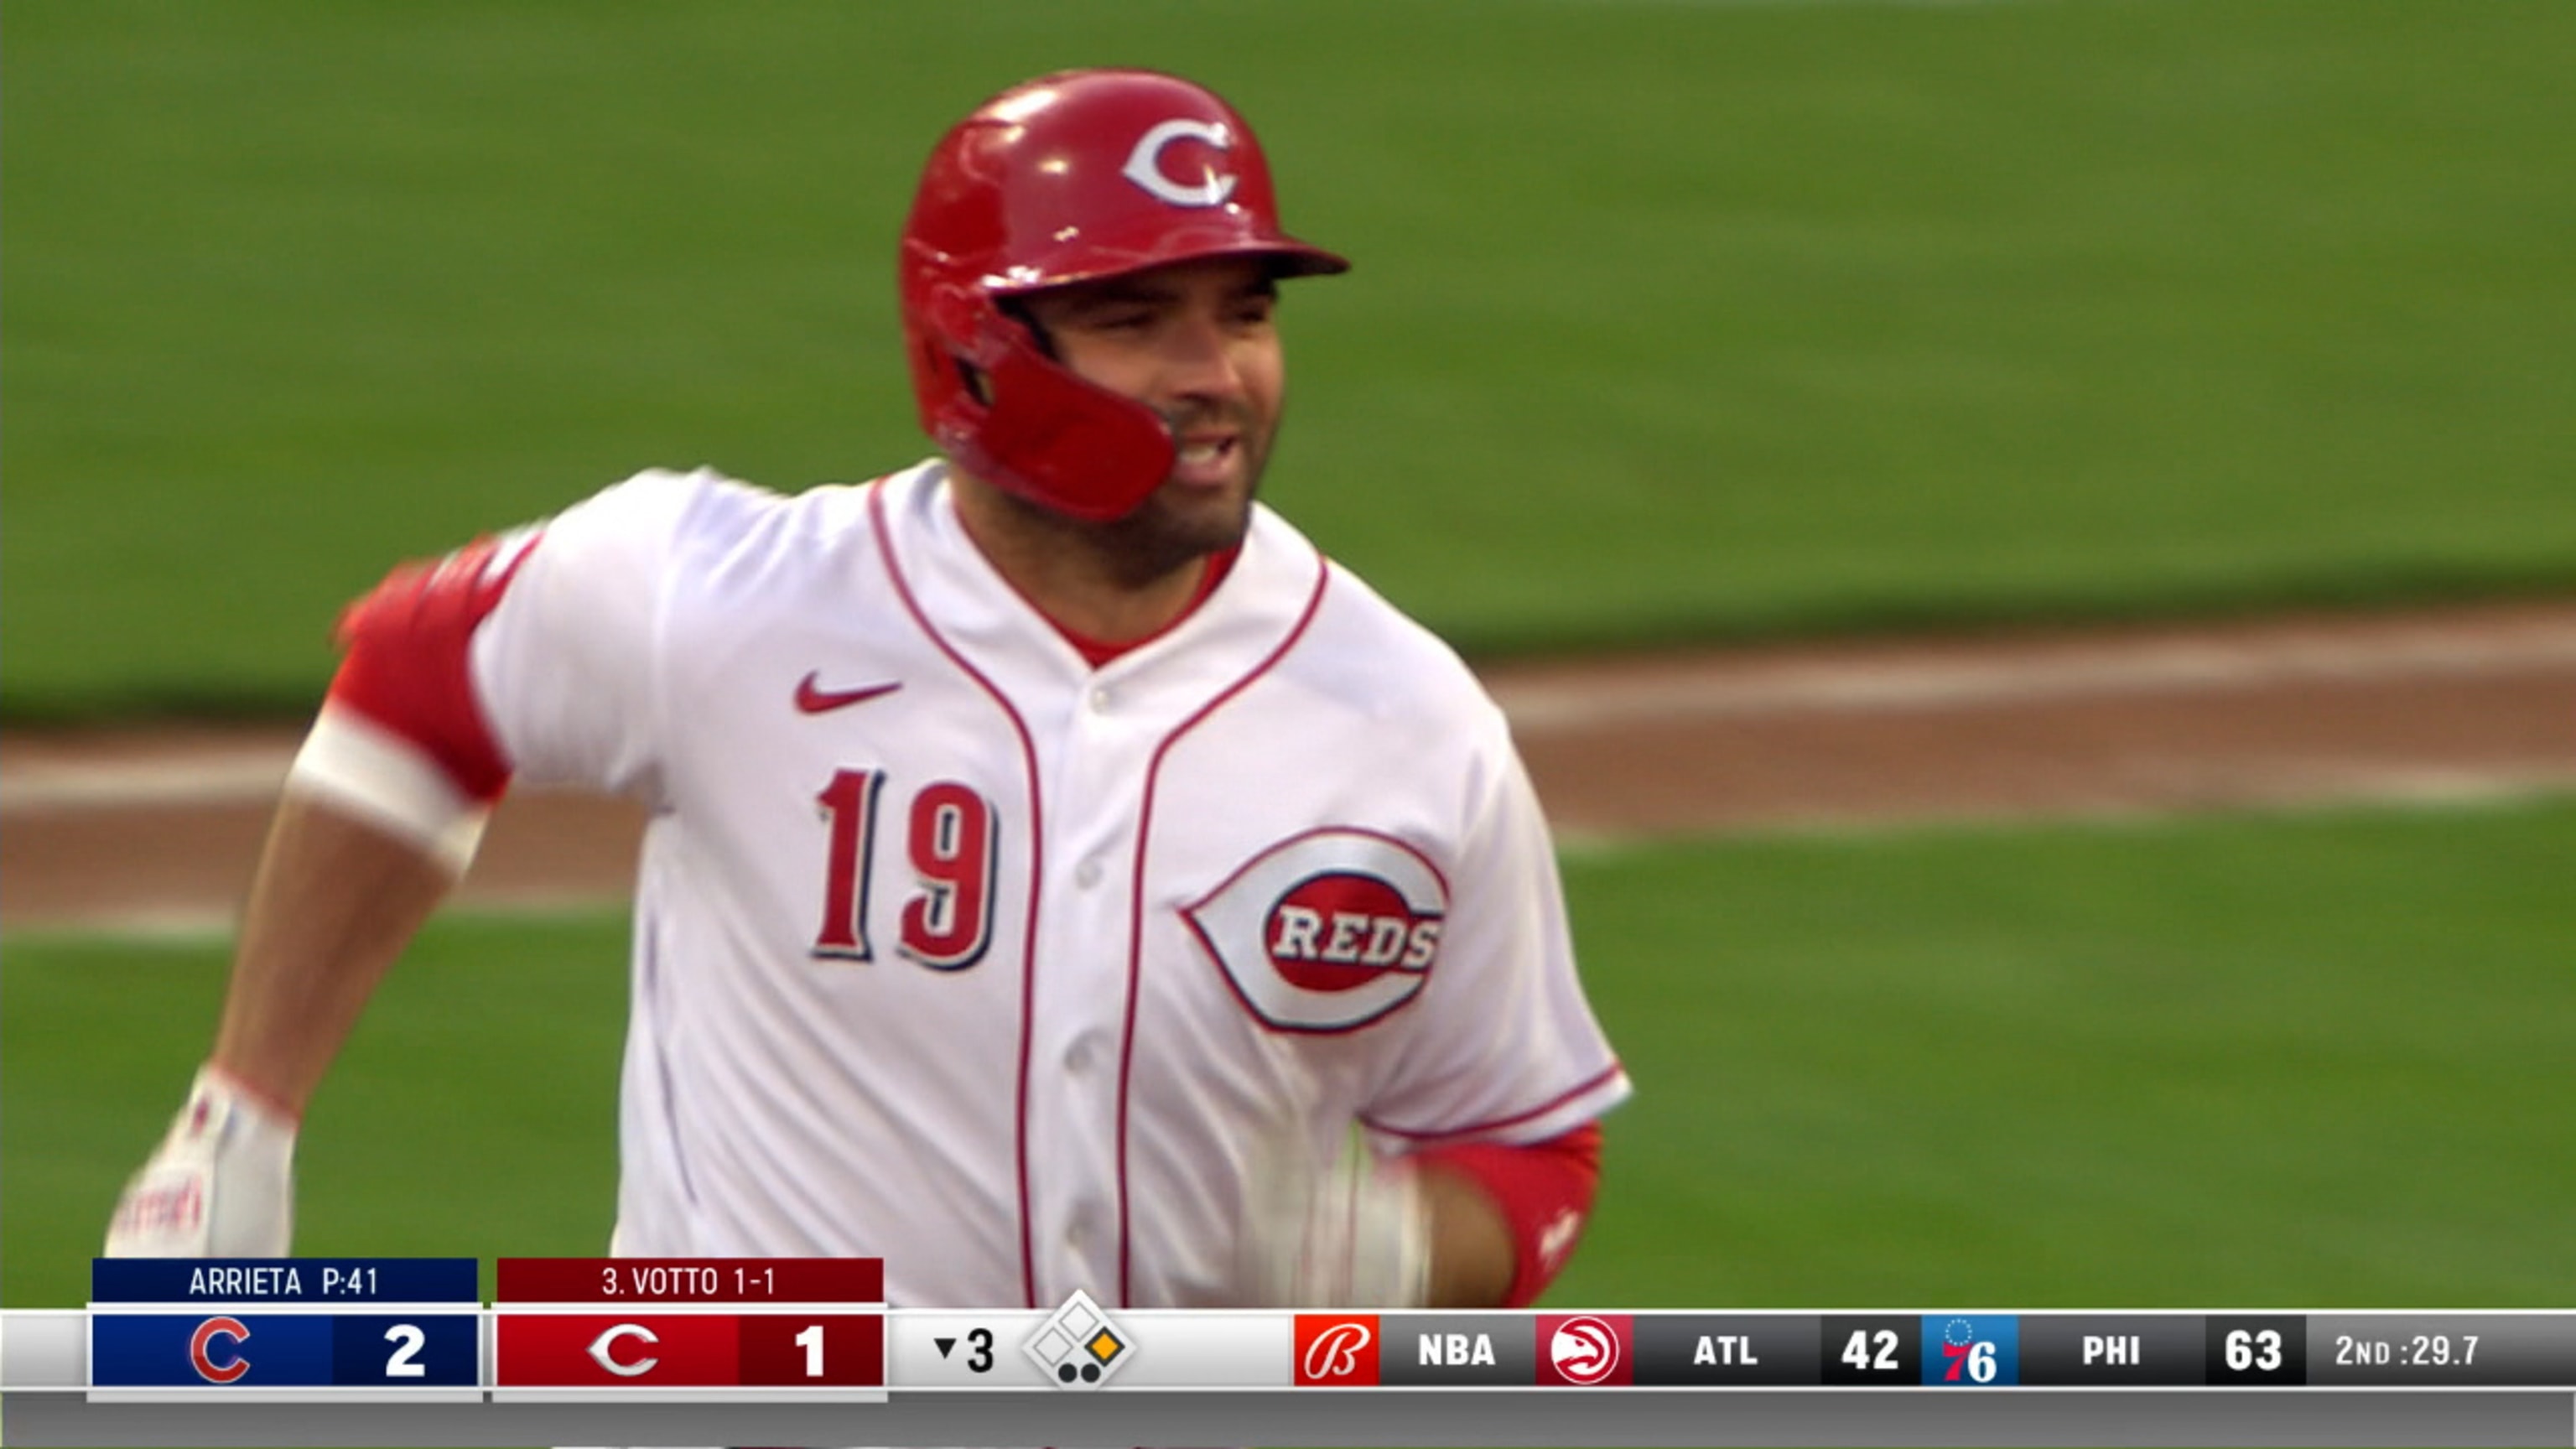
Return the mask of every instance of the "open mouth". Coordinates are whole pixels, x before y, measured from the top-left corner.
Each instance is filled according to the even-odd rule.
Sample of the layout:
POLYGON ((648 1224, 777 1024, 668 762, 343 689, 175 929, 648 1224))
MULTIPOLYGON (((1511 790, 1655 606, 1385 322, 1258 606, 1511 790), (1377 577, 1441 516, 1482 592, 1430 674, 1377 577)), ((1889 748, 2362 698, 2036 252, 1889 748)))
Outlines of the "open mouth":
POLYGON ((1239 438, 1233 435, 1211 437, 1204 436, 1177 440, 1175 476, 1184 481, 1211 484, 1229 481, 1234 473, 1241 446, 1239 438))

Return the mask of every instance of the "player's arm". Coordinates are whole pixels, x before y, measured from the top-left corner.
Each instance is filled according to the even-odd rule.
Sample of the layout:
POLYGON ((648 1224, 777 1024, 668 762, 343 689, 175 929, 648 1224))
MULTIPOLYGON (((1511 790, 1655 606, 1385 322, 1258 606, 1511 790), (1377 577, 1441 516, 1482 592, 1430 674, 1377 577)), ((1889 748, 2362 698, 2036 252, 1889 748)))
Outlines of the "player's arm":
POLYGON ((1513 1280, 1515 1251, 1510 1225, 1490 1192, 1471 1174, 1436 1166, 1422 1167, 1420 1190, 1428 1220, 1428 1256, 1425 1306, 1439 1308, 1475 1308, 1501 1306, 1507 1301, 1513 1280))
POLYGON ((302 1110, 388 969, 471 859, 485 819, 513 777, 634 792, 656 759, 653 661, 658 594, 682 519, 723 480, 651 471, 608 489, 536 529, 477 543, 430 564, 398 568, 340 619, 343 659, 324 708, 295 763, 248 903, 214 1052, 167 1138, 126 1190, 109 1233, 110 1254, 275 1256, 288 1250, 292 1145, 302 1110))
POLYGON ((447 866, 432 853, 319 798, 290 791, 274 820, 246 910, 215 1048, 158 1151, 126 1187, 111 1224, 106 1250, 109 1256, 283 1256, 292 1244, 292 1151, 304 1106, 383 975, 453 881, 447 866))
POLYGON ((1430 1220, 1429 1307, 1525 1307, 1536 1301, 1567 1260, 1589 1215, 1598 1184, 1601 1128, 1589 1123, 1557 1137, 1533 1144, 1470 1143, 1429 1149, 1415 1156, 1430 1220))
POLYGON ((490 546, 478 546, 432 568, 400 570, 344 615, 340 634, 346 653, 327 704, 294 763, 247 900, 215 1046, 160 1147, 126 1187, 111 1223, 106 1250, 112 1256, 283 1256, 291 1243, 293 1147, 304 1108, 383 977, 469 862, 487 812, 509 775, 471 702, 466 654, 471 636, 510 582, 490 546))
POLYGON ((1321 1171, 1272 1157, 1255 1161, 1252 1213, 1246 1232, 1246 1302, 1257 1305, 1312 1307, 1519 1307, 1534 1302, 1566 1260, 1588 1215, 1598 1177, 1600 1129, 1588 1122, 1548 1140, 1525 1144, 1479 1141, 1442 1145, 1387 1159, 1353 1151, 1321 1171))
POLYGON ((279 804, 246 907, 211 1067, 291 1120, 298 1118, 381 979, 455 881, 449 865, 430 850, 324 796, 291 790, 279 804))

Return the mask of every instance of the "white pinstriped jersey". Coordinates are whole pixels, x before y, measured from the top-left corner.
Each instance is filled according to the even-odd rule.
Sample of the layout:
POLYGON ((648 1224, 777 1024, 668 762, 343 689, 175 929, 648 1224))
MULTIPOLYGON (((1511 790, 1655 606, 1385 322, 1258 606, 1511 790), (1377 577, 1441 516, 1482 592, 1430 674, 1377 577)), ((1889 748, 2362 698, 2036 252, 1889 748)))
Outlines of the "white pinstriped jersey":
POLYGON ((1226 1301, 1247 1153, 1266 1134, 1303 1135, 1323 1159, 1357 1120, 1382 1151, 1464 1138, 1540 1141, 1596 1117, 1630 1090, 1577 983, 1547 832, 1499 712, 1454 655, 1263 507, 1224 582, 1179 626, 1095 670, 992 568, 964 534, 935 461, 870 485, 779 496, 703 473, 642 473, 549 521, 471 648, 476 701, 519 778, 628 791, 652 808, 636 894, 616 1251, 652 1255, 882 1255, 891 1302, 909 1306, 1053 1305, 1077 1287, 1114 1306, 1205 1306, 1226 1301))

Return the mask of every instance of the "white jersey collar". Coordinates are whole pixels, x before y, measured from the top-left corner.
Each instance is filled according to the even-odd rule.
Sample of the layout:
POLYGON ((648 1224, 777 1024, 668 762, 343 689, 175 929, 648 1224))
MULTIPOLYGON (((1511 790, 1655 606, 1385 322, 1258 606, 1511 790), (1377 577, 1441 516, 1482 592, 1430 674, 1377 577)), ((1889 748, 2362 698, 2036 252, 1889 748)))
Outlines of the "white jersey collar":
POLYGON ((1287 521, 1258 501, 1241 551, 1226 578, 1193 612, 1169 631, 1132 649, 1096 671, 1031 603, 1003 578, 968 535, 955 509, 945 460, 933 459, 882 480, 878 501, 891 569, 925 629, 978 668, 1036 685, 1118 681, 1201 696, 1230 684, 1293 639, 1312 615, 1328 568, 1319 550, 1287 521))

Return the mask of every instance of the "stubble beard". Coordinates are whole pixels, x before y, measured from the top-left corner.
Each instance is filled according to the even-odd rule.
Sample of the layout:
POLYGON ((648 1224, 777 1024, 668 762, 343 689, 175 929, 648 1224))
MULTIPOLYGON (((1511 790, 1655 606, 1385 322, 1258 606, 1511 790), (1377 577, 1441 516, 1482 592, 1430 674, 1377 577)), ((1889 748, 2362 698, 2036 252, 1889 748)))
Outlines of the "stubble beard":
POLYGON ((1008 535, 1040 548, 1071 549, 1091 557, 1099 573, 1125 588, 1142 588, 1241 543, 1246 536, 1264 459, 1255 453, 1242 483, 1219 491, 1167 480, 1130 514, 1108 521, 1084 521, 1011 491, 987 487, 992 505, 1014 520, 1008 535))
POLYGON ((1104 542, 1127 566, 1123 571, 1140 578, 1159 577, 1208 555, 1236 548, 1247 534, 1259 480, 1256 467, 1241 486, 1215 494, 1201 488, 1166 482, 1136 512, 1104 526, 1104 542))
POLYGON ((1248 423, 1241 436, 1246 459, 1242 482, 1217 491, 1167 478, 1133 513, 1097 527, 1105 552, 1118 562, 1120 574, 1139 581, 1162 577, 1207 556, 1239 547, 1247 533, 1278 422, 1273 418, 1270 429, 1256 433, 1248 423))

